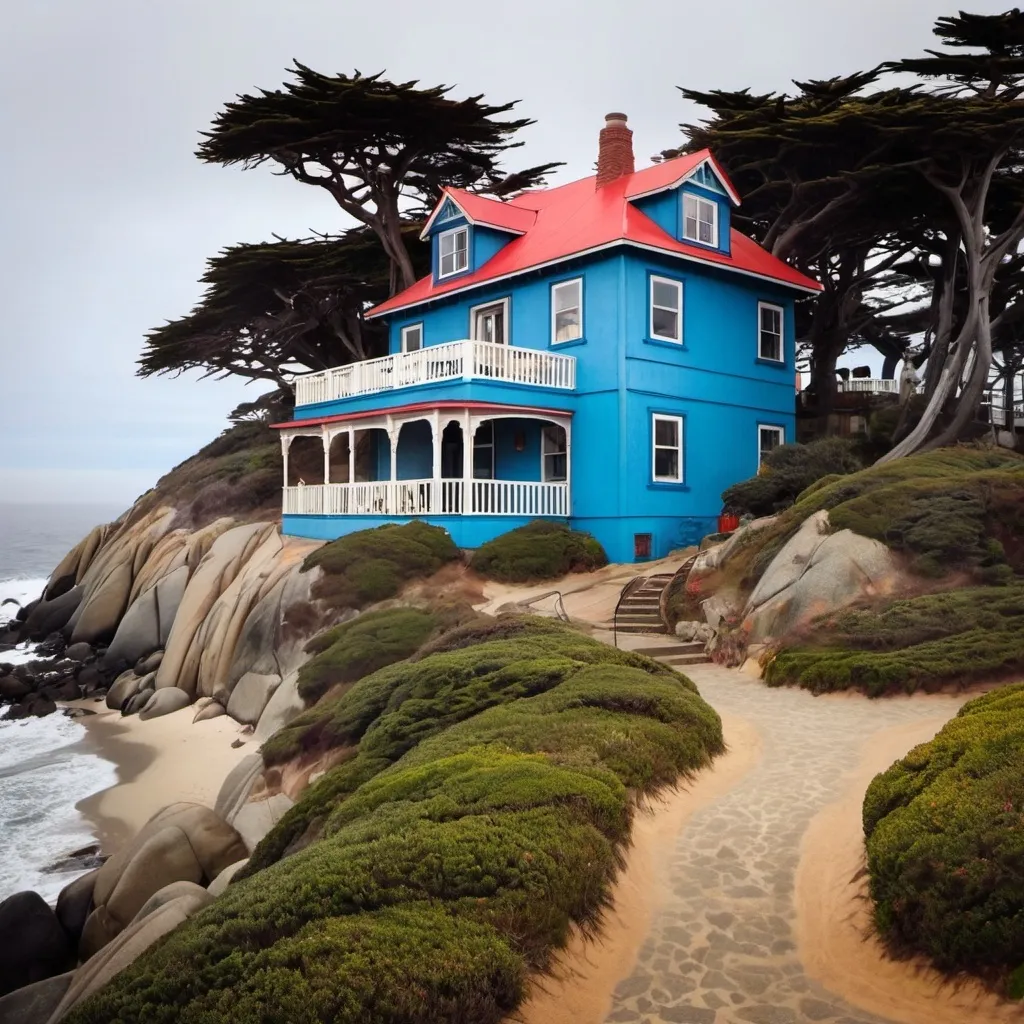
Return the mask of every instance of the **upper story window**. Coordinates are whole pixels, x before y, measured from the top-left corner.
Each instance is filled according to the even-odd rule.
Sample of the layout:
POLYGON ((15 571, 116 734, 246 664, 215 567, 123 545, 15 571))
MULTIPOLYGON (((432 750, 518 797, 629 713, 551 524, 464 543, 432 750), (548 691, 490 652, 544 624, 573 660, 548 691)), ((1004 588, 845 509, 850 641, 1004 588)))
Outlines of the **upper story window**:
POLYGON ((683 479, 683 417, 653 414, 652 476, 655 482, 681 483, 683 479))
POLYGON ((683 229, 684 239, 712 246, 718 246, 718 203, 684 192, 683 229))
POLYGON ((582 338, 582 278, 554 284, 551 289, 552 301, 552 343, 559 343, 582 338))
POLYGON ((763 360, 778 362, 782 362, 784 358, 783 337, 783 311, 782 307, 760 301, 758 305, 759 331, 758 340, 758 357, 763 360))
POLYGON ((423 340, 423 327, 422 322, 402 328, 401 334, 401 348, 403 352, 412 352, 417 351, 422 348, 423 340))
POLYGON ((650 280, 650 335, 652 339, 682 343, 682 283, 674 280, 653 276, 650 280))
POLYGON ((438 237, 439 253, 439 264, 438 277, 446 277, 464 270, 468 267, 468 228, 462 227, 441 233, 438 237))

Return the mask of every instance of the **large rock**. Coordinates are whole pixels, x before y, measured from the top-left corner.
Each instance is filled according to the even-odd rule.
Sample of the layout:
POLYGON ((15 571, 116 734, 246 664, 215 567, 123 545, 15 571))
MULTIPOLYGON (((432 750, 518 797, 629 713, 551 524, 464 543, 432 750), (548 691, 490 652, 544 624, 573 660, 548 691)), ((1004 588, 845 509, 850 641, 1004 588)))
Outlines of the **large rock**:
POLYGON ((242 860, 238 861, 224 869, 210 884, 206 889, 212 898, 219 896, 225 891, 236 874, 249 863, 247 858, 242 860))
POLYGON ((253 753, 241 759, 224 779, 215 802, 214 811, 219 817, 230 823, 233 817, 247 800, 254 784, 263 772, 263 761, 260 753, 253 753))
POLYGON ((747 543, 749 538, 760 530, 774 523, 776 517, 772 516, 753 520, 733 532, 726 541, 698 553, 690 574, 697 578, 722 567, 739 548, 747 543))
POLYGON ((37 982, 14 991, 0 999, 0 1024, 47 1024, 73 980, 74 971, 69 972, 37 982))
POLYGON ((169 638, 174 619, 188 583, 189 571, 187 565, 181 565, 159 579, 136 598, 122 618, 105 656, 108 661, 120 659, 133 663, 163 647, 169 638))
POLYGON ((56 902, 55 913, 71 944, 76 948, 86 921, 92 909, 93 889, 99 869, 97 868, 74 880, 62 889, 56 902))
POLYGON ((65 627, 78 608, 83 598, 84 592, 83 588, 75 586, 51 600, 39 601, 28 616, 24 627, 25 635, 33 640, 40 640, 65 627))
POLYGON ((189 881, 178 881, 165 886, 152 895, 142 906, 131 922, 133 924, 148 916, 171 901, 183 898, 188 899, 194 906, 193 912, 212 902, 214 897, 206 888, 189 881))
POLYGON ((112 710, 120 710, 126 701, 135 696, 143 687, 146 678, 136 675, 134 670, 128 670, 117 677, 111 685, 106 695, 106 706, 112 710))
POLYGON ((231 528, 216 539, 190 578, 178 608, 157 676, 157 688, 176 686, 195 697, 201 652, 193 651, 193 642, 215 602, 230 585, 253 553, 276 527, 265 522, 231 528))
POLYGON ((68 939, 54 912, 36 892, 23 891, 15 894, 0 902, 0 996, 18 988, 53 976, 66 970, 70 963, 72 952, 68 939))
POLYGON ((51 574, 44 595, 45 599, 49 601, 62 595, 74 585, 82 580, 97 554, 116 530, 119 524, 111 523, 96 527, 65 556, 51 574))
POLYGON ((227 713, 239 723, 256 725, 268 703, 281 683, 281 677, 277 674, 265 675, 247 671, 237 682, 231 692, 227 707, 227 713))
POLYGON ((129 716, 140 712, 147 704, 155 691, 152 689, 141 689, 125 701, 121 708, 121 714, 124 716, 129 716))
POLYGON ((768 566, 748 600, 747 608, 757 608, 797 581, 806 570, 814 554, 828 536, 829 530, 828 512, 823 510, 813 514, 804 521, 795 535, 789 539, 768 566))
POLYGON ((193 719, 193 724, 223 716, 227 713, 224 705, 216 701, 210 701, 208 704, 197 711, 193 719))
POLYGON ((305 702, 298 692, 298 670, 294 670, 286 677, 277 688, 264 709, 254 732, 254 737, 258 742, 263 743, 279 730, 296 718, 305 708, 305 702))
POLYGON ((65 649, 64 656, 65 658, 75 662, 86 662, 93 656, 93 650, 90 644, 80 642, 69 646, 65 649))
POLYGON ((100 989, 158 940, 176 928, 200 907, 195 896, 184 896, 170 901, 126 928, 104 948, 93 956, 77 970, 70 985, 47 1024, 56 1024, 76 1005, 100 989))
MULTIPOLYGON (((860 536, 848 530, 842 530, 825 538, 814 550, 799 576, 760 605, 749 604, 743 624, 753 642, 782 637, 817 617, 845 607, 862 598, 890 591, 898 578, 898 569, 890 551, 880 542, 860 536)), ((784 566, 786 579, 792 575, 790 563, 784 566)))
POLYGON ((189 694, 175 687, 155 690, 139 713, 140 720, 147 720, 169 714, 187 707, 192 702, 189 694))
POLYGON ((268 798, 249 802, 242 805, 232 818, 232 825, 238 831, 250 853, 295 803, 285 793, 278 793, 268 798))

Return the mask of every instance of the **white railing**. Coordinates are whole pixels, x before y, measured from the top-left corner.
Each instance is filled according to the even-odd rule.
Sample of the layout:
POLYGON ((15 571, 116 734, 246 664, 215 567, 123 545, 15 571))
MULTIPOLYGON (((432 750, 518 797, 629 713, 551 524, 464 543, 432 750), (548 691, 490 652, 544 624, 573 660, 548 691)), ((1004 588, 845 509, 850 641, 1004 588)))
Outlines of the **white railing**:
POLYGON ((569 390, 575 389, 575 358, 567 355, 480 341, 467 340, 447 343, 300 376, 295 379, 296 406, 301 406, 418 385, 458 379, 484 379, 569 390))
POLYGON ((547 483, 522 481, 474 480, 468 482, 458 479, 364 482, 349 484, 306 485, 286 487, 283 492, 283 513, 290 515, 359 515, 402 516, 468 514, 533 517, 541 516, 568 517, 571 512, 568 483, 547 483))
POLYGON ((859 378, 852 378, 848 380, 838 382, 838 393, 899 394, 899 381, 891 379, 859 378))

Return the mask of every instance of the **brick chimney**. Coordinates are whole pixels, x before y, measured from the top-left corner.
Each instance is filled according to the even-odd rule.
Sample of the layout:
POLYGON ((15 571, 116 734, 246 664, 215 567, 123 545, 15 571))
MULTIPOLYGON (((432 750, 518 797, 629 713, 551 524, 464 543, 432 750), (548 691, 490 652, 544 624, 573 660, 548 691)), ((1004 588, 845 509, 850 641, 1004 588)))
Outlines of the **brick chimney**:
POLYGON ((635 171, 632 144, 632 132, 627 126, 627 116, 622 113, 614 112, 606 115, 606 123, 599 136, 599 148, 596 183, 596 187, 600 187, 626 174, 631 174, 635 171))

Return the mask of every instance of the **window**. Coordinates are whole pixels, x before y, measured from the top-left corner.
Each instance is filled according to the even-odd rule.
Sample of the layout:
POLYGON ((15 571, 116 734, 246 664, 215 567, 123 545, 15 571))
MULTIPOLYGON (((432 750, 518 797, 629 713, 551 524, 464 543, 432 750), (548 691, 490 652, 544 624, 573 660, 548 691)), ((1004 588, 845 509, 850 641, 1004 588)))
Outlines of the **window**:
POLYGON ((760 467, 766 455, 776 448, 785 443, 785 432, 783 427, 758 424, 758 467, 760 467))
POLYGON ((783 362, 783 311, 781 307, 762 302, 758 304, 759 332, 758 355, 760 359, 778 362, 783 362))
POLYGON ((545 424, 542 431, 542 481, 547 482, 562 482, 567 480, 567 436, 564 428, 553 424, 545 424))
POLYGON ((471 335, 473 340, 502 344, 506 343, 507 339, 506 327, 507 319, 507 298, 498 302, 471 308, 471 335))
POLYGON ((683 417, 654 414, 653 419, 653 477, 654 481, 681 483, 683 478, 683 417))
POLYGON ((422 322, 402 328, 401 335, 401 350, 404 352, 412 352, 417 351, 422 348, 423 328, 422 322))
POLYGON ((475 434, 473 444, 473 479, 494 479, 494 421, 487 421, 480 425, 475 434))
POLYGON ((438 240, 439 245, 440 263, 438 277, 444 277, 457 273, 466 269, 468 265, 468 229, 464 227, 441 233, 438 240))
POLYGON ((705 245, 717 246, 718 242, 717 217, 718 211, 717 203, 688 193, 684 193, 683 234, 684 239, 698 242, 705 245))
POLYGON ((552 296, 552 343, 559 343, 582 338, 582 278, 553 285, 551 290, 552 296))
POLYGON ((682 343, 682 283, 659 277, 651 277, 651 299, 650 332, 651 338, 682 343))

